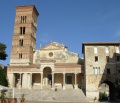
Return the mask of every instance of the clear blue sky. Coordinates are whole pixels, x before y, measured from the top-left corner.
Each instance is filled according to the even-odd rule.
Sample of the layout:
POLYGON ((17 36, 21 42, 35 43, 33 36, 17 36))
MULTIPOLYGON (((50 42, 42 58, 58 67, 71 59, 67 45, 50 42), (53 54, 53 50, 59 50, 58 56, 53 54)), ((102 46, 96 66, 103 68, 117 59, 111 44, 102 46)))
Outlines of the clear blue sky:
POLYGON ((15 8, 16 6, 27 5, 35 5, 40 15, 38 18, 37 33, 37 42, 36 49, 39 49, 40 43, 41 42, 43 47, 44 46, 50 43, 50 40, 60 43, 64 43, 68 48, 69 51, 75 52, 79 54, 79 57, 83 57, 82 53, 81 52, 82 46, 82 42, 112 42, 119 41, 120 39, 120 0, 1 0, 0 3, 0 42, 6 44, 7 48, 8 49, 6 49, 8 56, 7 60, 3 61, 0 60, 0 64, 4 64, 5 65, 9 64, 12 40, 13 33, 14 29, 15 15, 15 8))

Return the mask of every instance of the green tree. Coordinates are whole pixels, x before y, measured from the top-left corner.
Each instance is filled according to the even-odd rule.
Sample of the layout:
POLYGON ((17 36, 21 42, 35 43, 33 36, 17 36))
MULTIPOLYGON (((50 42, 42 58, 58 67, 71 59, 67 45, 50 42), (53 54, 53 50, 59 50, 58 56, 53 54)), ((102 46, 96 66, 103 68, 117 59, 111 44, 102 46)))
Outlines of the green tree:
POLYGON ((3 69, 1 67, 0 70, 0 85, 7 86, 8 86, 8 81, 7 81, 5 73, 3 69))
MULTIPOLYGON (((7 86, 8 86, 8 82, 6 78, 5 72, 1 67, 0 69, 0 85, 7 86)), ((6 60, 6 58, 8 55, 6 53, 5 48, 6 50, 6 45, 2 43, 0 43, 0 60, 6 60)))
POLYGON ((1 43, 0 44, 0 60, 6 60, 6 58, 8 55, 6 53, 5 49, 7 48, 5 44, 1 43))

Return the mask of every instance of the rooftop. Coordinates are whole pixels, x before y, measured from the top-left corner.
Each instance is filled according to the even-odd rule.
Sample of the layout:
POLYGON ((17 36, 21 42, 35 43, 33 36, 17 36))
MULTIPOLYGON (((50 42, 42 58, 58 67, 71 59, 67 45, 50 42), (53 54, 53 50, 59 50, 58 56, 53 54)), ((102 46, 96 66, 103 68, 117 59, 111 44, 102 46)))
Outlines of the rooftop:
POLYGON ((82 45, 82 54, 84 50, 84 46, 88 45, 86 46, 91 45, 89 46, 93 45, 97 45, 95 46, 102 45, 118 45, 119 47, 120 43, 120 42, 83 42, 82 45))

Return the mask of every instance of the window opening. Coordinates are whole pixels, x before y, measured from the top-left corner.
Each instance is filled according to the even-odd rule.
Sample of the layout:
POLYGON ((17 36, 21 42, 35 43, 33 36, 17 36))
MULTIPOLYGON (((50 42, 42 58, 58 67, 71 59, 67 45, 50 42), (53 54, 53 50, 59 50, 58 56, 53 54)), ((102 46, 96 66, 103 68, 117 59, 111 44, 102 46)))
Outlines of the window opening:
POLYGON ((120 61, 120 56, 117 56, 116 59, 118 61, 120 61))
POLYGON ((95 62, 99 61, 98 60, 98 56, 95 56, 95 62))
POLYGON ((22 53, 19 53, 19 59, 23 58, 22 57, 22 53))
POLYGON ((109 56, 106 56, 106 61, 108 64, 109 60, 109 56))
POLYGON ((112 74, 110 72, 110 68, 107 69, 107 74, 112 74))

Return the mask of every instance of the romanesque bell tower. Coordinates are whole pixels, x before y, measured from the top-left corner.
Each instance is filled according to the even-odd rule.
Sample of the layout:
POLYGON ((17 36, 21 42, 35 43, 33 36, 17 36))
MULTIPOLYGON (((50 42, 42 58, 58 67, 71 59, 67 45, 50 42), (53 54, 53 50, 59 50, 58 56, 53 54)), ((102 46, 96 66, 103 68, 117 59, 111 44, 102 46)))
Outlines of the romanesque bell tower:
POLYGON ((10 64, 11 66, 26 65, 31 65, 33 62, 33 55, 36 45, 36 35, 37 19, 39 14, 34 5, 29 5, 31 6, 17 6, 16 9, 16 15, 14 27, 14 31, 12 43, 12 48, 11 53, 10 64))

